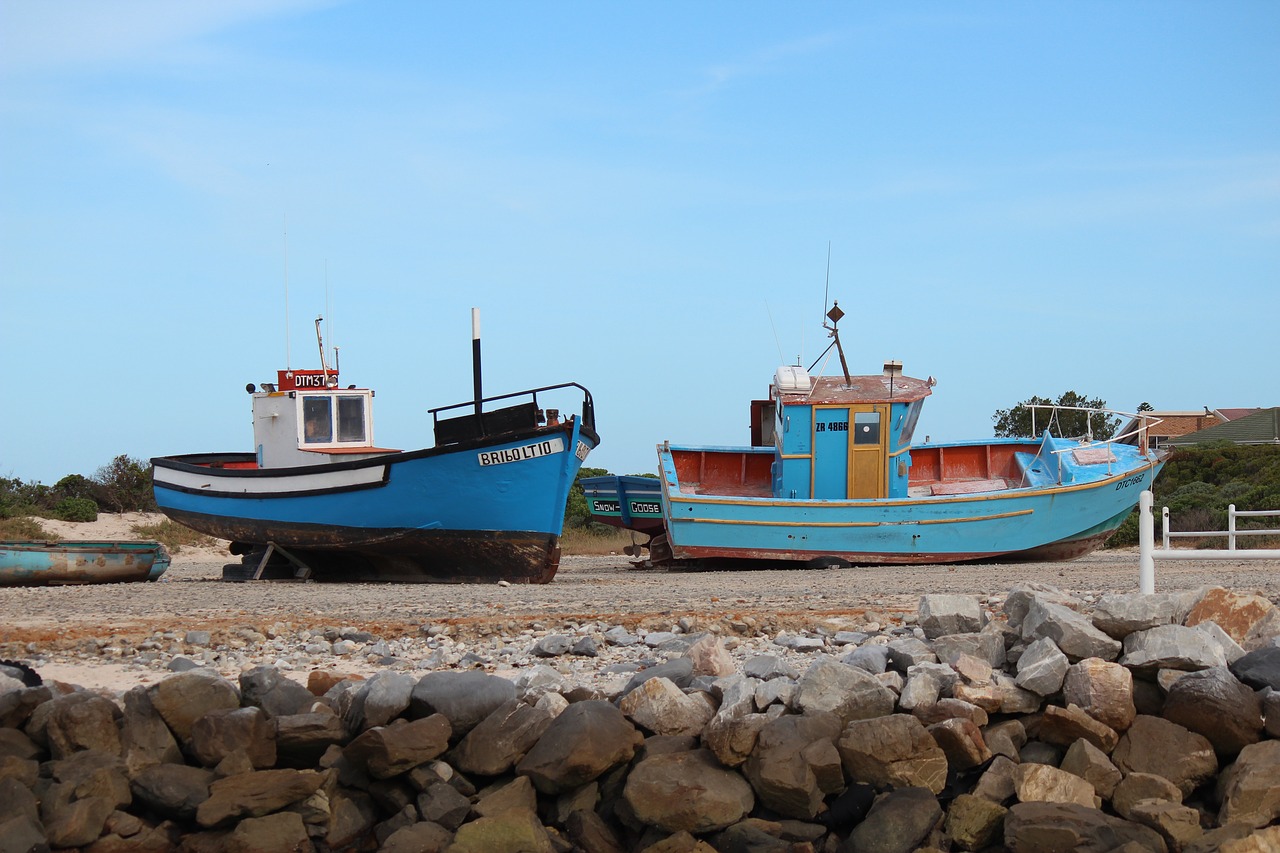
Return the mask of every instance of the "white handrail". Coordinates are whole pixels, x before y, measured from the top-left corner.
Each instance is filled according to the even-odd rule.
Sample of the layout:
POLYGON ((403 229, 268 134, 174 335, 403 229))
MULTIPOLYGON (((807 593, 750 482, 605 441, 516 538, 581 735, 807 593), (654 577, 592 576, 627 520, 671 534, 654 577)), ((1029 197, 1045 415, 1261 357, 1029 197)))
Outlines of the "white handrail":
POLYGON ((1234 504, 1228 506, 1228 531, 1170 531, 1170 512, 1168 507, 1162 507, 1163 547, 1167 550, 1170 546, 1170 538, 1182 537, 1187 538, 1200 538, 1228 536, 1228 550, 1236 550, 1236 536, 1263 535, 1280 535, 1280 529, 1256 529, 1238 530, 1236 526, 1236 518, 1241 516, 1256 517, 1280 516, 1280 510, 1254 511, 1237 511, 1234 504))
MULTIPOLYGON (((1168 544, 1168 536, 1190 535, 1197 536, 1250 535, 1268 533, 1276 533, 1280 531, 1244 531, 1182 532, 1169 534, 1168 529, 1168 508, 1164 508, 1165 529, 1166 534, 1163 548, 1154 548, 1154 522, 1152 513, 1153 497, 1149 490, 1145 490, 1140 494, 1139 507, 1139 556, 1140 592, 1147 594, 1153 593, 1155 584, 1154 559, 1206 560, 1223 559, 1280 560, 1280 549, 1234 549, 1234 545, 1229 549, 1171 549, 1168 544)), ((1233 515, 1280 515, 1280 511, 1259 511, 1235 512, 1232 504, 1231 511, 1233 515)))

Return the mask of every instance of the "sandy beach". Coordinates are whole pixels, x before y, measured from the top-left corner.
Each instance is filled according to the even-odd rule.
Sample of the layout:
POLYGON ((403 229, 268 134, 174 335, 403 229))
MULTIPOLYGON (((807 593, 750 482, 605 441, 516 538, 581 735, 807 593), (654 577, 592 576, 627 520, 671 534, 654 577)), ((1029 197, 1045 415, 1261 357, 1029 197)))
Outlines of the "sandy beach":
MULTIPOLYGON (((92 687, 119 689, 161 677, 168 672, 113 660, 115 647, 176 644, 190 631, 209 631, 215 645, 251 647, 264 661, 271 652, 245 639, 360 632, 388 641, 444 632, 455 642, 525 638, 590 622, 651 631, 669 631, 681 621, 752 636, 899 620, 915 611, 922 593, 974 594, 997 606, 1015 583, 1040 582, 1089 598, 1105 593, 1138 590, 1137 549, 1104 550, 1070 562, 1051 563, 694 572, 634 568, 628 556, 565 556, 555 582, 545 585, 455 585, 323 584, 311 582, 222 582, 221 566, 235 559, 220 547, 180 550, 159 582, 68 587, 0 588, 0 657, 39 659, 44 676, 92 687)), ((1171 591, 1218 585, 1280 601, 1280 564, 1274 561, 1158 561, 1156 590, 1171 591)), ((44 522, 59 537, 81 539, 138 539, 131 526, 160 520, 161 516, 101 514, 95 523, 44 522)), ((376 666, 361 657, 338 661, 356 671, 376 666)))

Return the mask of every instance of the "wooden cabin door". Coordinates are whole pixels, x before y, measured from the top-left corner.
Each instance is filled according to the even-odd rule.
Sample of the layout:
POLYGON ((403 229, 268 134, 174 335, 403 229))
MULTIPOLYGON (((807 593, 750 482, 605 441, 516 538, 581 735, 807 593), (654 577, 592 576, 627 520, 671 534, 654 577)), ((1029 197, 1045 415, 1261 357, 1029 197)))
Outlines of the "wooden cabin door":
POLYGON ((853 499, 866 499, 885 497, 887 492, 887 470, 885 462, 887 443, 887 407, 869 405, 850 407, 849 477, 848 498, 853 499))

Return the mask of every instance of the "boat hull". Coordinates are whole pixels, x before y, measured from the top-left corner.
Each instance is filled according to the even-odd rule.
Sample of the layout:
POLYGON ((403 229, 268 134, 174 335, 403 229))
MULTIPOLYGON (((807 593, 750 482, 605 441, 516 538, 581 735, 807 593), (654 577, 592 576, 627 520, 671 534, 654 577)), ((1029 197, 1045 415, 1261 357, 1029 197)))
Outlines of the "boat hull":
POLYGON ((51 542, 32 541, 28 542, 0 542, 0 586, 75 585, 146 581, 158 579, 170 565, 169 554, 162 544, 154 541, 106 542, 51 542))
MULTIPOLYGON (((789 499, 736 495, 694 494, 683 491, 669 445, 661 451, 665 532, 651 544, 653 561, 784 561, 807 565, 840 562, 856 565, 933 564, 996 560, 1003 561, 1062 560, 1075 558, 1099 548, 1132 511, 1142 490, 1150 488, 1162 462, 1141 456, 1088 474, 1079 471, 1071 484, 891 499, 847 500, 789 499)), ((738 449, 744 454, 767 453, 767 449, 738 449)))
POLYGON ((154 489, 158 505, 168 516, 201 532, 230 541, 248 562, 272 544, 315 580, 417 582, 550 582, 558 568, 564 509, 569 489, 583 460, 599 439, 576 420, 501 437, 326 465, 260 470, 252 466, 252 454, 224 454, 218 457, 169 457, 155 459, 154 489))
POLYGON ((593 521, 616 527, 654 535, 663 531, 664 523, 661 505, 661 484, 656 478, 627 475, 607 475, 581 479, 580 483, 593 521))

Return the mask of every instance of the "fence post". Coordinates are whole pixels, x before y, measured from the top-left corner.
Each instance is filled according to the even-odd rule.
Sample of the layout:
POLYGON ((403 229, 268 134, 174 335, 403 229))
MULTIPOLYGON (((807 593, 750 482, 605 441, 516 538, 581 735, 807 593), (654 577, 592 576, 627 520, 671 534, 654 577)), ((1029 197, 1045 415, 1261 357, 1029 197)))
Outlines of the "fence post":
POLYGON ((1166 550, 1170 548, 1170 520, 1169 509, 1167 506, 1162 508, 1162 547, 1166 550))
POLYGON ((1231 504, 1228 508, 1228 550, 1236 550, 1236 512, 1235 505, 1231 504))
POLYGON ((1140 493, 1139 507, 1140 509, 1139 526, 1140 558, 1139 564, 1140 572, 1140 592, 1144 594, 1154 594, 1155 577, 1154 560, 1154 523, 1152 515, 1153 496, 1151 491, 1145 490, 1140 493))

